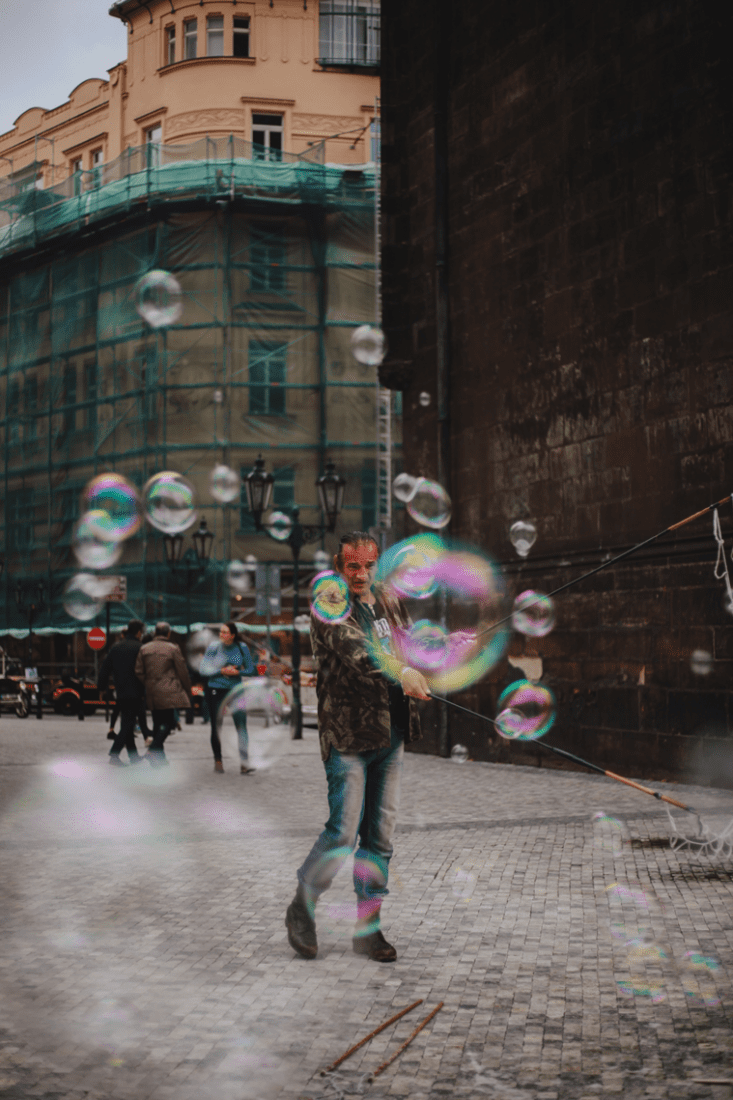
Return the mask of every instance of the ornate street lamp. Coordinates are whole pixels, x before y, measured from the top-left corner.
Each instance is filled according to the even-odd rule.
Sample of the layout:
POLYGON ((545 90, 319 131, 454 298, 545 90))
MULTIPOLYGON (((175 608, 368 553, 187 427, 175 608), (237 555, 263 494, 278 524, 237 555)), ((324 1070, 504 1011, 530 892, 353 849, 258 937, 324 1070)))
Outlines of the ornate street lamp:
POLYGON ((174 576, 181 565, 185 570, 185 582, 181 579, 179 583, 185 583, 186 604, 186 633, 190 634, 190 593, 192 586, 202 578, 207 569, 214 537, 208 528, 206 520, 202 517, 198 529, 192 534, 193 546, 183 552, 184 540, 183 535, 179 533, 175 535, 166 534, 163 538, 165 550, 166 562, 174 576))
POLYGON ((202 518, 198 529, 192 536, 197 559, 205 567, 209 560, 214 536, 209 530, 205 519, 202 518))
POLYGON ((316 482, 321 509, 326 516, 328 532, 333 532, 343 505, 343 499, 346 482, 344 478, 335 473, 335 464, 330 460, 326 465, 326 471, 316 482))
MULTIPOLYGON (((299 507, 291 508, 292 524, 287 539, 277 541, 289 544, 293 558, 293 624, 292 647, 292 677, 294 726, 293 739, 302 739, 302 712, 300 696, 300 636, 295 623, 299 614, 299 557, 302 547, 308 543, 317 541, 327 532, 333 532, 342 508, 345 485, 345 479, 336 474, 333 462, 327 462, 325 473, 316 481, 320 505, 326 519, 326 525, 302 525, 299 521, 299 507)), ((259 455, 254 468, 245 480, 249 508, 258 531, 264 530, 270 535, 269 524, 262 524, 262 515, 269 505, 274 480, 273 475, 265 471, 263 458, 259 455)))
POLYGON ((263 513, 268 510, 272 493, 274 478, 272 474, 266 471, 263 458, 260 454, 255 463, 255 467, 244 480, 249 510, 254 519, 257 531, 262 529, 261 520, 263 513))

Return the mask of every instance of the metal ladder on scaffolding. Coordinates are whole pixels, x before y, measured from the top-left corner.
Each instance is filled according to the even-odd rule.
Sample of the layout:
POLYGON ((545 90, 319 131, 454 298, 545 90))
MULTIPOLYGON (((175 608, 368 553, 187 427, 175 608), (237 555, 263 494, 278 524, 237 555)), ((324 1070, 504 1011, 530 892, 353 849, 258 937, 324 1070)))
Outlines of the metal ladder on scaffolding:
MULTIPOLYGON (((392 395, 390 390, 380 385, 377 378, 376 396, 376 527, 380 536, 382 550, 386 549, 386 540, 392 524, 392 395)), ((374 124, 375 135, 374 150, 375 161, 374 206, 375 273, 375 326, 381 329, 382 317, 381 252, 381 128, 380 101, 378 96, 375 101, 374 124)))

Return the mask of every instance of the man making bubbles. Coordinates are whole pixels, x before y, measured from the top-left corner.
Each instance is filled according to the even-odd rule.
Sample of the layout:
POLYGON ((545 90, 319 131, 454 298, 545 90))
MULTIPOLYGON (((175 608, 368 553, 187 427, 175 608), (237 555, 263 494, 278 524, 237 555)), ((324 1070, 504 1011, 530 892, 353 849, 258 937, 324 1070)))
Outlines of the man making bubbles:
POLYGON ((359 842, 354 861, 354 886, 357 897, 357 918, 352 949, 381 963, 395 960, 397 950, 385 940, 380 928, 381 899, 387 894, 388 868, 393 849, 391 841, 397 817, 404 744, 420 737, 416 706, 408 697, 429 699, 429 688, 422 674, 389 656, 392 626, 406 622, 405 612, 398 603, 372 587, 378 547, 368 533, 356 532, 343 536, 333 564, 348 585, 353 611, 344 622, 325 622, 311 614, 311 637, 316 666, 320 746, 328 783, 329 820, 298 872, 298 889, 285 917, 290 946, 301 956, 310 960, 318 954, 314 913, 319 895, 329 888, 338 870, 359 842), (372 654, 380 649, 380 663, 392 675, 386 676, 372 654))

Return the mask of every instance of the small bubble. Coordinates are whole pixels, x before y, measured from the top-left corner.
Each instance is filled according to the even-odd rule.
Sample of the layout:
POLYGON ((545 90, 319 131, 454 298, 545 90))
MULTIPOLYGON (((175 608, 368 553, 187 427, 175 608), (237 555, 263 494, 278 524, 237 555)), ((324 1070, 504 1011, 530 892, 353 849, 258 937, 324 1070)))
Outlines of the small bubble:
POLYGON ((96 528, 96 535, 105 542, 118 542, 134 535, 139 529, 142 523, 141 508, 136 488, 129 480, 120 474, 109 472, 98 475, 89 482, 82 493, 82 512, 87 514, 90 519, 90 529, 96 528))
POLYGON ((442 529, 450 522, 452 511, 450 498, 444 488, 437 482, 424 478, 419 478, 413 495, 407 502, 407 511, 414 520, 421 525, 435 529, 442 529))
POLYGON ((530 637, 544 637, 553 629, 555 622, 554 606, 552 600, 547 596, 533 590, 529 590, 518 595, 514 602, 512 617, 512 625, 518 632, 530 637))
POLYGON ((347 583, 339 573, 332 571, 326 571, 315 577, 311 585, 311 609, 314 616, 324 623, 334 623, 346 621, 351 612, 351 599, 347 583))
POLYGON ((712 671, 713 663, 713 659, 711 653, 702 649, 696 649, 691 652, 690 663, 692 672, 697 675, 706 676, 712 671))
POLYGON ((393 486, 393 492, 395 497, 403 503, 409 502, 414 496, 418 486, 418 479, 406 473, 401 473, 394 479, 393 486))
POLYGON ((96 509, 89 512, 85 512, 75 526, 72 537, 72 548, 75 556, 81 565, 88 569, 105 569, 115 564, 122 555, 123 546, 121 541, 114 541, 103 537, 99 534, 109 522, 109 514, 101 509, 96 509))
POLYGON ((463 764, 468 761, 468 750, 464 745, 456 744, 451 748, 451 759, 454 763, 463 764))
POLYGON ((537 531, 535 527, 532 523, 523 521, 517 521, 511 526, 509 534, 511 542, 520 557, 526 557, 537 538, 537 531))
POLYGON ((229 503, 239 496, 241 489, 241 477, 236 471, 223 464, 218 464, 212 470, 209 481, 209 487, 212 498, 222 503, 229 503))
POLYGON ((226 572, 226 577, 229 588, 238 593, 243 594, 251 589, 254 570, 252 566, 237 560, 229 562, 226 572))
POLYGON ((328 553, 325 550, 319 549, 315 551, 313 558, 313 563, 315 568, 320 572, 327 570, 330 564, 330 558, 328 553))
POLYGON ((504 690, 498 699, 497 706, 499 712, 495 724, 500 733, 508 739, 525 741, 534 740, 544 735, 553 726, 555 719, 555 698, 550 689, 543 685, 524 680, 513 682, 504 690))
POLYGON ((104 576, 100 577, 93 574, 81 573, 71 578, 65 586, 62 600, 64 608, 71 617, 80 621, 87 621, 92 619, 101 612, 105 604, 107 595, 114 589, 115 579, 104 576))
POLYGON ((351 348, 354 358, 363 365, 376 366, 382 362, 387 349, 385 336, 380 329, 366 324, 356 328, 351 337, 351 348))
POLYGON ((419 394, 418 400, 421 407, 428 407, 431 402, 431 396, 428 392, 424 391, 419 394))
POLYGON ((136 307, 138 314, 154 329, 167 327, 175 323, 182 314, 181 286, 173 275, 163 270, 152 270, 137 281, 135 288, 136 307))
POLYGON ((271 537, 278 541, 286 541, 290 534, 292 526, 292 522, 291 518, 281 511, 275 511, 270 513, 268 528, 271 537))
POLYGON ((223 390, 219 389, 215 389, 213 392, 213 399, 214 403, 218 404, 222 404, 224 400, 224 394, 223 390))

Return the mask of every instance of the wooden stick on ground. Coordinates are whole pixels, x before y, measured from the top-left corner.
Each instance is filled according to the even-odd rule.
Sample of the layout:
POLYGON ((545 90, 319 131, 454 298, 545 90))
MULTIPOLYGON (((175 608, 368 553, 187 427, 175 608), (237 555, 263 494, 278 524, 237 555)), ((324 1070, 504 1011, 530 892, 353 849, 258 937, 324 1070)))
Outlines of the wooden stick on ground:
POLYGON ((380 1032, 422 1003, 423 999, 419 999, 405 1008, 372 1031, 349 1049, 340 1057, 320 1072, 322 1077, 331 1072, 357 1050, 380 1032))
POLYGON ((411 1042, 422 1029, 437 1013, 443 1006, 444 1002, 440 1002, 418 1026, 404 1043, 383 1063, 374 1071, 373 1071, 366 1080, 370 1083, 385 1069, 386 1069, 411 1042))

